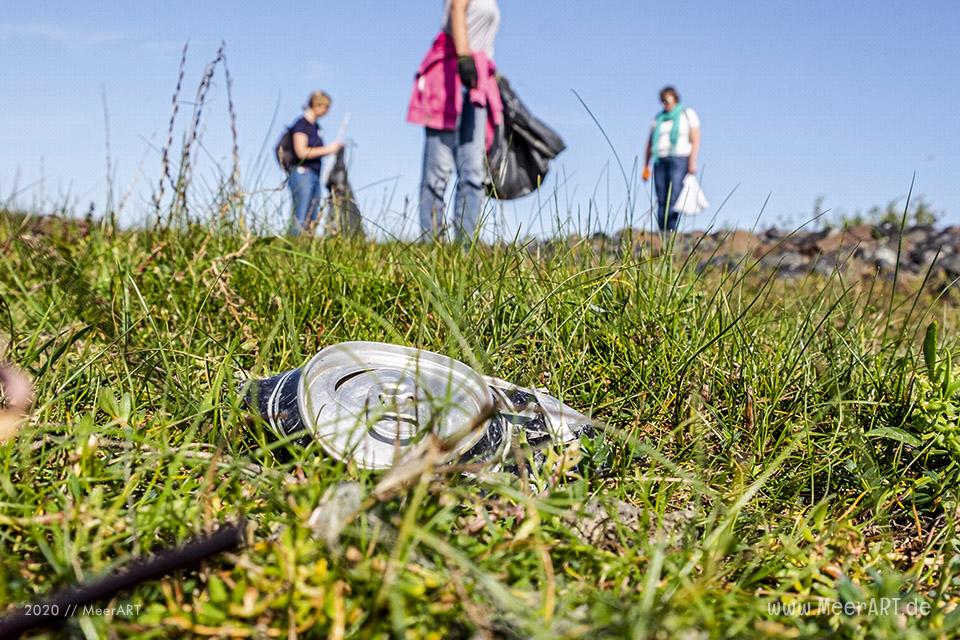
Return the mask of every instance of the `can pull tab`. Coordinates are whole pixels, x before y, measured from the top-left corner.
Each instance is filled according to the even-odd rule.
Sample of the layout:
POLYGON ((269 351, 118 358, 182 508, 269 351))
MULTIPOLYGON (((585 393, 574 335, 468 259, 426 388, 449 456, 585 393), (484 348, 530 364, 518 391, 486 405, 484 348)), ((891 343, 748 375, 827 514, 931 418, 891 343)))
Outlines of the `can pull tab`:
POLYGON ((383 442, 395 443, 402 447, 410 444, 419 431, 419 406, 416 385, 407 379, 383 383, 376 394, 376 402, 367 402, 367 417, 371 427, 371 436, 383 442))

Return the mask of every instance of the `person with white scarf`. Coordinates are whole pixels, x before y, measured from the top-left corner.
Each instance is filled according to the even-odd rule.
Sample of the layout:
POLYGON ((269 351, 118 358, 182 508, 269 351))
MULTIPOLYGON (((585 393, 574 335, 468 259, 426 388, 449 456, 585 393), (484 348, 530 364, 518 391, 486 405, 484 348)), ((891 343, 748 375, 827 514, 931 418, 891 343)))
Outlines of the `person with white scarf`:
POLYGON ((663 109, 653 120, 646 145, 643 180, 648 181, 651 175, 651 161, 657 200, 656 220, 661 231, 675 232, 679 225, 681 213, 678 207, 678 200, 684 185, 684 179, 689 175, 695 175, 697 171, 697 162, 700 146, 700 121, 695 111, 681 103, 677 90, 671 86, 666 86, 660 92, 660 99, 663 109))

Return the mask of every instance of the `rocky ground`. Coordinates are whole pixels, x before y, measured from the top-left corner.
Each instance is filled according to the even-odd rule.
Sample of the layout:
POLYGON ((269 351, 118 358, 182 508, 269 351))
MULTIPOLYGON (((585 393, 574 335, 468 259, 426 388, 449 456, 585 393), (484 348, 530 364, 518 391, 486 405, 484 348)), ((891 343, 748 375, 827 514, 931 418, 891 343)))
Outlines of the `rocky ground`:
MULTIPOLYGON (((731 271, 753 268, 776 270, 778 276, 788 278, 803 277, 812 272, 827 276, 839 271, 847 275, 894 277, 895 272, 902 276, 928 277, 930 282, 950 286, 960 277, 960 226, 936 227, 929 225, 917 225, 901 229, 896 225, 875 225, 864 224, 845 228, 833 227, 815 231, 790 231, 773 228, 754 233, 746 231, 689 232, 666 240, 677 254, 684 257, 692 255, 700 272, 725 269, 731 271)), ((665 240, 658 234, 634 230, 621 232, 612 238, 602 235, 593 236, 590 241, 598 251, 612 251, 631 242, 636 255, 646 251, 655 255, 664 250, 665 240)))
MULTIPOLYGON (((896 224, 885 223, 825 228, 811 231, 770 228, 763 231, 723 230, 712 232, 695 231, 678 234, 666 241, 660 234, 636 229, 621 231, 614 235, 596 234, 588 239, 596 253, 615 260, 625 246, 632 244, 634 255, 659 255, 668 242, 675 253, 683 258, 692 257, 698 272, 713 270, 739 271, 744 269, 775 270, 780 278, 799 278, 812 273, 829 276, 839 271, 846 276, 872 277, 925 279, 933 287, 960 290, 960 226, 913 225, 902 229, 896 224)), ((20 228, 20 237, 26 239, 35 236, 56 236, 68 242, 89 235, 93 222, 83 219, 67 219, 52 215, 33 218, 20 228)), ((533 242, 530 251, 551 253, 560 248, 555 242, 533 242)), ((583 237, 573 236, 564 239, 560 246, 570 246, 583 241, 583 237)))

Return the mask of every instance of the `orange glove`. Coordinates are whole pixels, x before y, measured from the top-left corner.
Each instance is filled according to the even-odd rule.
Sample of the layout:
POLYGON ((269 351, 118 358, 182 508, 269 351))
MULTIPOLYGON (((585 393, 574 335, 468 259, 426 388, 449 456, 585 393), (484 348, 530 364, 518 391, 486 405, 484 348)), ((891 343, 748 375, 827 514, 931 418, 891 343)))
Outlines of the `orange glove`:
POLYGON ((644 166, 642 173, 642 180, 645 182, 649 181, 649 180, 651 176, 651 171, 649 166, 644 166))

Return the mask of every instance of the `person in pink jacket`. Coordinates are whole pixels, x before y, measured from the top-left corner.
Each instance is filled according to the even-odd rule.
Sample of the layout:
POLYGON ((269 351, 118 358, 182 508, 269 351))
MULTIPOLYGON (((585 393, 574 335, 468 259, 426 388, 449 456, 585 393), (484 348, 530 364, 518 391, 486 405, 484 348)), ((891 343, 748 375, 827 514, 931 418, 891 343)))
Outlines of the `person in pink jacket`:
POLYGON ((482 205, 486 149, 492 139, 493 126, 501 122, 502 110, 493 61, 493 47, 500 20, 498 0, 445 0, 442 29, 418 70, 406 120, 425 127, 425 140, 419 200, 419 217, 423 236, 441 240, 447 231, 444 197, 453 170, 457 172, 454 206, 454 233, 459 242, 470 243, 476 238, 482 205))

